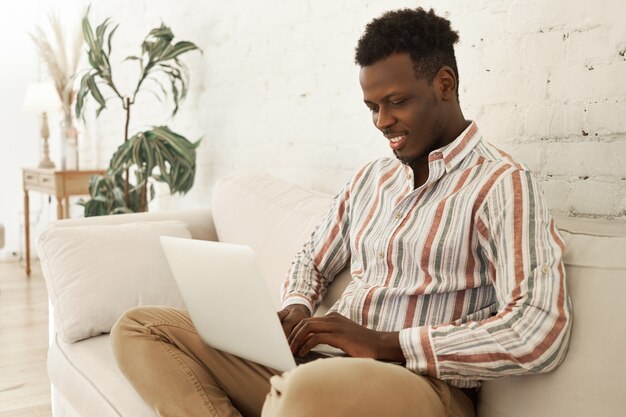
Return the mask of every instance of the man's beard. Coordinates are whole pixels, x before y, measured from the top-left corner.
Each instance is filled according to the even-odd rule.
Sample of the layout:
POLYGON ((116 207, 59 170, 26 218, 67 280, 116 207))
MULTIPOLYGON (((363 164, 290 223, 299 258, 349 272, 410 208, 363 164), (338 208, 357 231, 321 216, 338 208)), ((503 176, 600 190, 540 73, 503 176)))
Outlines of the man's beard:
POLYGON ((395 157, 403 164, 412 167, 425 157, 428 158, 430 153, 442 147, 441 143, 443 140, 443 133, 444 129, 442 121, 437 120, 434 124, 430 136, 435 138, 430 144, 430 145, 422 154, 412 158, 408 158, 398 155, 397 151, 393 150, 395 157))
POLYGON ((405 165, 410 166, 418 160, 419 160, 419 156, 418 158, 412 158, 410 159, 404 158, 398 155, 397 151, 393 150, 393 152, 395 156, 401 163, 405 165))
POLYGON ((440 138, 432 142, 429 148, 425 149, 423 153, 415 157, 409 158, 398 155, 397 151, 393 150, 395 157, 403 164, 412 167, 418 164, 420 160, 424 158, 428 158, 429 155, 434 151, 440 148, 441 138, 440 138))

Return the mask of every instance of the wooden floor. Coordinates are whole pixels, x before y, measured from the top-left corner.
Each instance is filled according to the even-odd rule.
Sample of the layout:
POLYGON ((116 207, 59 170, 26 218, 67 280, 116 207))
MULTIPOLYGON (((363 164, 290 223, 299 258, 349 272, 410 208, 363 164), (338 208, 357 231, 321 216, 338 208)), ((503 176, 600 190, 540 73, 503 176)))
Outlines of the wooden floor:
POLYGON ((50 388, 46 367, 46 358, 48 346, 48 326, 47 295, 39 264, 33 262, 31 279, 26 277, 23 267, 18 262, 0 262, 0 417, 51 417, 50 388))

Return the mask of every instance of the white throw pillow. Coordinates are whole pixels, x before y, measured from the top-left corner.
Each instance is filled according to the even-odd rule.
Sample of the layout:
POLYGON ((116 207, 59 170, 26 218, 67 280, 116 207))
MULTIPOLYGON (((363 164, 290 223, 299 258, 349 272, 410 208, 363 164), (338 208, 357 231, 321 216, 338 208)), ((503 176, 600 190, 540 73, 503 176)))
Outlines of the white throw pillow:
POLYGON ((162 221, 132 223, 117 225, 98 225, 61 228, 50 227, 37 238, 37 249, 49 295, 54 311, 55 327, 62 340, 69 343, 108 332, 123 312, 132 307, 140 305, 161 305, 184 307, 183 301, 166 260, 159 241, 161 235, 190 238, 190 233, 185 223, 180 221, 162 221))

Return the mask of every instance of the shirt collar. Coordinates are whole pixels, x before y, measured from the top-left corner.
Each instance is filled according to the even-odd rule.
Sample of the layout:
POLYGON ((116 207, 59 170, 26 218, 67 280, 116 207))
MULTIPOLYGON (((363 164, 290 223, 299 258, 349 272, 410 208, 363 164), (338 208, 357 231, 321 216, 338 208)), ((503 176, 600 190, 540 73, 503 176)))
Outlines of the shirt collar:
POLYGON ((450 172, 455 167, 471 152, 481 139, 481 135, 476 124, 473 120, 468 127, 453 141, 447 145, 430 153, 429 158, 429 165, 437 161, 442 161, 445 167, 446 172, 450 172))

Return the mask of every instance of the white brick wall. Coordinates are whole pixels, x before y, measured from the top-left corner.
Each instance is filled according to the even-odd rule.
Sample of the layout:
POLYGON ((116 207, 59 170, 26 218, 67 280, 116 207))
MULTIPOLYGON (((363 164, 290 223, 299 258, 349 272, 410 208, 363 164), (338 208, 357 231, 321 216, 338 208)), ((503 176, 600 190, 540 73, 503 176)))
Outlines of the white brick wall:
MULTIPOLYGON (((242 170, 258 169, 325 192, 335 192, 364 162, 390 153, 384 141, 372 125, 362 99, 353 58, 354 46, 366 23, 386 9, 421 6, 432 7, 449 18, 462 37, 457 49, 461 87, 461 101, 466 117, 477 120, 488 139, 530 166, 540 178, 551 210, 576 216, 626 218, 626 24, 626 3, 622 0, 585 1, 495 0, 470 1, 454 0, 425 1, 305 0, 282 0, 215 2, 187 0, 181 2, 112 0, 93 4, 93 15, 98 21, 107 15, 121 24, 116 43, 120 58, 134 52, 149 29, 164 20, 179 38, 194 41, 204 50, 203 56, 189 56, 193 91, 173 126, 191 138, 205 136, 198 159, 198 177, 193 191, 185 198, 161 196, 158 205, 168 207, 209 204, 211 188, 218 177, 242 170)), ((119 115, 111 112, 101 119, 96 149, 91 149, 92 158, 104 165, 121 139, 119 115)), ((146 104, 146 108, 134 112, 133 126, 163 122, 157 106, 146 104)))

